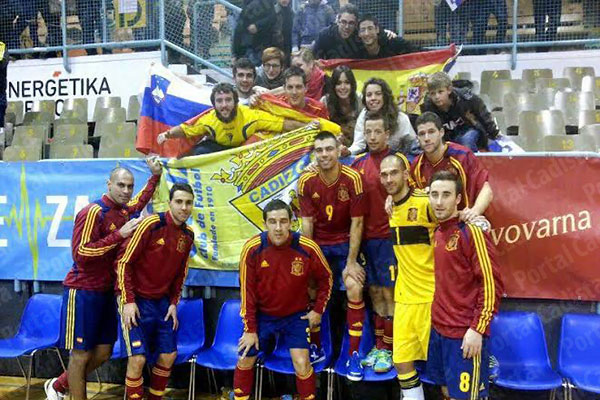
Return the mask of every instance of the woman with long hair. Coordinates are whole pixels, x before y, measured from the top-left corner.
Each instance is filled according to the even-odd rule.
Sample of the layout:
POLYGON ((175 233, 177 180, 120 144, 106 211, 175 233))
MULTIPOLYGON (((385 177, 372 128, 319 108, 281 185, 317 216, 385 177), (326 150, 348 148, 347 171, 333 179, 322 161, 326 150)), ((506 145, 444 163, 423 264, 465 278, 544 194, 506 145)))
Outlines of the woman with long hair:
POLYGON ((352 144, 349 149, 350 153, 357 154, 364 152, 367 148, 364 133, 364 124, 367 112, 379 112, 383 114, 389 122, 390 126, 390 136, 388 144, 391 150, 395 151, 399 151, 405 154, 413 154, 418 153, 418 143, 416 140, 416 135, 408 116, 400 110, 394 98, 390 87, 384 80, 377 78, 371 78, 363 85, 362 100, 365 108, 360 113, 357 119, 354 134, 354 139, 352 144))
POLYGON ((330 120, 340 125, 343 135, 341 138, 342 144, 348 147, 352 144, 354 135, 356 120, 363 107, 361 100, 361 96, 357 91, 357 83, 352 71, 347 65, 340 65, 333 70, 327 94, 321 98, 321 102, 327 107, 329 114, 330 120))

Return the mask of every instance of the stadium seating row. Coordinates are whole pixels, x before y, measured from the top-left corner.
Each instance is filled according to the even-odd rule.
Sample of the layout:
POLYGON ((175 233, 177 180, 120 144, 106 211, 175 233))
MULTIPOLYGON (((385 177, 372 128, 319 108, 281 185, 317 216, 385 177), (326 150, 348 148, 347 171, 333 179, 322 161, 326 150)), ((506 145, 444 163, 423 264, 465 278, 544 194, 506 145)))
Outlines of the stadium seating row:
MULTIPOLYGON (((528 391, 539 390, 555 390, 563 386, 566 391, 565 398, 570 398, 573 388, 600 394, 600 377, 590 372, 600 370, 600 336, 588 333, 600 331, 600 316, 592 314, 565 314, 563 318, 558 353, 557 373, 551 366, 543 327, 538 315, 531 312, 500 312, 492 322, 489 349, 499 362, 498 374, 493 380, 494 384, 505 388, 528 391)), ((178 354, 175 364, 191 362, 189 394, 190 398, 195 398, 195 369, 197 364, 208 369, 210 391, 212 384, 218 390, 214 370, 234 370, 236 365, 238 340, 244 330, 239 314, 240 300, 229 300, 224 303, 220 312, 212 345, 204 348, 205 332, 202 299, 183 300, 178 305, 178 318, 181 326, 177 333, 177 346, 178 354)), ((27 383, 27 398, 31 375, 31 362, 36 351, 44 349, 55 349, 58 354, 59 326, 62 295, 37 294, 30 298, 23 314, 18 332, 14 337, 0 340, 0 358, 29 357, 30 367, 28 375, 23 370, 27 383)), ((332 350, 328 316, 324 315, 322 329, 323 347, 326 354, 325 360, 314 365, 315 372, 327 371, 328 375, 327 394, 329 399, 333 392, 333 373, 345 377, 347 333, 343 340, 340 358, 332 365, 332 350)), ((295 374, 288 348, 277 342, 275 350, 258 364, 258 382, 262 382, 263 369, 285 374, 295 374)), ((372 346, 374 338, 367 318, 365 322, 363 343, 360 351, 366 354, 372 346)), ((396 379, 393 370, 388 374, 365 373, 365 381, 376 381, 396 379)), ((124 357, 121 351, 123 345, 119 340, 113 349, 112 360, 124 357)), ((425 372, 421 370, 421 380, 430 383, 425 372)), ((262 389, 262 383, 257 388, 260 399, 262 389)))

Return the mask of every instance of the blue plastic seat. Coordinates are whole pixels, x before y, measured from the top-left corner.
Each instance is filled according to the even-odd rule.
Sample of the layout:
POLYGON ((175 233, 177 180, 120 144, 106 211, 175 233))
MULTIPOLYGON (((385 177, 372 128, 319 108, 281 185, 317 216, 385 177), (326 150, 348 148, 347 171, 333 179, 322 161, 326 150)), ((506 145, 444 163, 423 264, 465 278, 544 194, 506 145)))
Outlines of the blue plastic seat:
POLYGON ((497 359, 499 363, 498 377, 493 381, 496 385, 506 388, 520 390, 555 390, 562 385, 562 379, 552 368, 549 360, 543 326, 537 314, 530 312, 500 312, 495 317, 491 324, 490 351, 497 359))
MULTIPOLYGON (((229 300, 224 302, 221 309, 213 342, 209 348, 203 349, 198 352, 195 358, 195 363, 201 366, 208 368, 209 378, 209 388, 214 381, 215 391, 218 391, 214 370, 234 370, 237 364, 238 342, 243 333, 243 324, 240 315, 240 300, 229 300)), ((190 393, 192 399, 195 394, 195 384, 190 393)))
POLYGON ((177 333, 177 356, 175 364, 180 364, 188 361, 199 352, 204 345, 205 339, 205 333, 203 311, 203 299, 189 299, 191 300, 182 299, 177 308, 177 315, 179 322, 179 327, 177 333))
POLYGON ((62 301, 62 296, 58 295, 42 294, 36 294, 30 298, 24 310, 17 334, 11 338, 0 340, 0 358, 17 358, 20 368, 26 380, 26 399, 29 399, 29 394, 33 357, 38 350, 54 348, 59 358, 64 370, 64 363, 57 347, 60 334, 60 320, 62 301), (19 357, 29 357, 29 364, 28 371, 26 372, 19 357))
POLYGON ((571 397, 572 385, 579 389, 595 393, 600 393, 600 348, 600 315, 590 314, 565 314, 562 319, 561 338, 560 336, 558 359, 558 369, 560 374, 568 380, 569 399, 571 397))
MULTIPOLYGON (((373 347, 375 343, 375 337, 371 322, 369 313, 365 313, 365 319, 363 323, 363 333, 359 348, 359 352, 361 359, 365 358, 366 356, 373 347)), ((347 371, 346 364, 349 358, 349 336, 347 326, 344 333, 340 355, 335 364, 334 370, 337 375, 345 377, 347 376, 347 371)), ((382 381, 396 379, 397 374, 394 367, 386 373, 377 373, 370 367, 365 367, 363 381, 382 381)))

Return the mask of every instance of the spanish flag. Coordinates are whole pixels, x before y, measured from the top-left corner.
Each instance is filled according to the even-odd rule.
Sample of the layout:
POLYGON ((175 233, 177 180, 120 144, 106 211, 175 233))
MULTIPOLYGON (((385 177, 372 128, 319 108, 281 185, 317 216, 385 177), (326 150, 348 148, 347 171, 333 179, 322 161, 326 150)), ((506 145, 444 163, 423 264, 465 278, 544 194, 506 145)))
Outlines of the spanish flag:
POLYGON ((449 71, 458 55, 455 45, 453 44, 446 49, 407 54, 387 58, 370 60, 335 59, 327 60, 320 60, 321 66, 329 76, 335 67, 342 65, 346 65, 352 69, 358 84, 358 90, 362 90, 363 83, 373 77, 381 78, 389 84, 395 96, 400 102, 404 101, 405 113, 419 113, 419 106, 425 96, 428 76, 439 71, 449 71))

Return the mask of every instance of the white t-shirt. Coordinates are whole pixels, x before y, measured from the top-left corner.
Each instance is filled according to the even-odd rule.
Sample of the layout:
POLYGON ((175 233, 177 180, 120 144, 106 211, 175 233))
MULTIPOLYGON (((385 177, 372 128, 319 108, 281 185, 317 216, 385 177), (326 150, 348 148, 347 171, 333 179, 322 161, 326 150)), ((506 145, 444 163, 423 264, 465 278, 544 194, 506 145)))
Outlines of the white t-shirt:
MULTIPOLYGON (((403 144, 416 141, 416 135, 409 118, 405 113, 398 111, 397 123, 398 127, 397 130, 391 133, 388 144, 391 149, 400 151, 403 150, 403 144)), ((349 150, 353 154, 358 154, 364 152, 367 146, 364 135, 364 127, 367 110, 365 107, 360 113, 357 119, 354 132, 354 137, 353 142, 349 150)))

